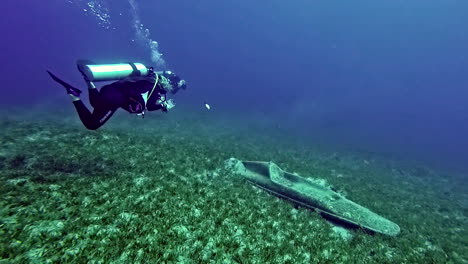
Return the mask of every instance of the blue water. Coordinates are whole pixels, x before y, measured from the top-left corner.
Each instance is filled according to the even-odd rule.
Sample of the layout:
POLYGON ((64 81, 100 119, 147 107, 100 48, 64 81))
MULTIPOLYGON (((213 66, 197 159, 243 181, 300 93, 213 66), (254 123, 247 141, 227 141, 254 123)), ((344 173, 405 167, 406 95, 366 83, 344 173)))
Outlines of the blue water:
POLYGON ((468 15, 468 2, 460 0, 306 1, 255 1, 247 0, 229 1, 207 0, 135 1, 138 7, 131 7, 129 0, 58 1, 3 0, 0 19, 2 91, 1 107, 22 106, 27 111, 31 105, 47 102, 53 112, 58 107, 52 102, 68 100, 44 72, 49 68, 68 81, 77 84, 82 81, 73 64, 77 58, 86 58, 102 62, 137 61, 176 71, 189 82, 189 90, 177 99, 180 104, 203 108, 204 100, 212 104, 212 111, 238 112, 239 116, 262 116, 283 129, 292 129, 297 136, 363 150, 390 153, 453 169, 468 171, 468 15), (152 59, 152 51, 145 41, 157 41, 165 64, 152 59), (135 35, 135 15, 143 25, 143 32, 147 29, 149 34, 140 39, 135 35))

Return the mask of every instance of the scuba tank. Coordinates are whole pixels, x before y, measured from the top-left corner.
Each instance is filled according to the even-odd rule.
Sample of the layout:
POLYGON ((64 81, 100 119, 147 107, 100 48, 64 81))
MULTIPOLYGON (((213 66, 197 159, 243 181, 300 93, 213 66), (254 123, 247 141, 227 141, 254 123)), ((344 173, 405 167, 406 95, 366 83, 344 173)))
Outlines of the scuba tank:
POLYGON ((101 81, 107 81, 123 79, 128 77, 137 76, 145 76, 149 74, 152 70, 141 63, 129 63, 107 64, 83 63, 83 61, 78 61, 77 65, 79 69, 89 80, 94 82, 101 81))

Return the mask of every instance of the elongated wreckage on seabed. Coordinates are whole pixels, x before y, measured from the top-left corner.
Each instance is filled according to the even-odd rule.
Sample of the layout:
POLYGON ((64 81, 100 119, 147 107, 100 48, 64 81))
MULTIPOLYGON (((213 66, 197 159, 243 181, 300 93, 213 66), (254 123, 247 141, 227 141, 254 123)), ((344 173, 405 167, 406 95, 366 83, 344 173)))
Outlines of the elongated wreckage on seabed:
POLYGON ((320 183, 320 181, 306 178, 284 171, 273 162, 251 161, 241 161, 234 158, 226 160, 226 168, 235 174, 239 174, 246 178, 249 182, 264 190, 282 198, 289 200, 298 205, 302 206, 315 210, 328 219, 334 222, 347 226, 361 228, 374 232, 392 236, 397 236, 400 232, 400 227, 391 221, 348 199, 334 190, 330 187, 320 183))

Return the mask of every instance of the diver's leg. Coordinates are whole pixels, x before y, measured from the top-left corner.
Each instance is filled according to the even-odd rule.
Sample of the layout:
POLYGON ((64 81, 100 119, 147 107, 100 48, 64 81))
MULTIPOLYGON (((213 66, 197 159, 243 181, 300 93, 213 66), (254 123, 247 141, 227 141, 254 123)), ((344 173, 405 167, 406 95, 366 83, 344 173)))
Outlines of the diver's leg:
POLYGON ((101 104, 96 107, 92 113, 88 109, 80 99, 72 101, 84 126, 91 130, 96 130, 107 122, 117 109, 117 107, 108 106, 101 104))
POLYGON ((78 60, 77 63, 77 68, 78 70, 82 75, 87 85, 89 93, 89 100, 92 107, 96 107, 97 106, 100 99, 99 96, 99 92, 94 84, 88 77, 85 73, 84 69, 83 67, 87 64, 95 64, 91 61, 85 60, 78 60))
POLYGON ((93 130, 97 129, 95 118, 93 115, 82 101, 78 98, 78 100, 74 100, 72 97, 73 103, 74 105, 80 118, 80 119, 85 127, 91 130, 93 130))
POLYGON ((99 107, 99 106, 95 108, 92 114, 92 115, 94 119, 94 125, 92 128, 88 128, 88 129, 92 129, 94 130, 100 127, 106 123, 112 116, 118 108, 116 107, 99 107))
POLYGON ((89 110, 81 100, 80 97, 81 91, 60 79, 49 71, 47 71, 52 78, 54 80, 62 85, 67 91, 76 109, 81 120, 85 127, 91 130, 95 130, 101 126, 111 117, 118 107, 113 107, 112 101, 106 102, 100 99, 99 93, 93 83, 87 80, 88 87, 90 90, 90 100, 92 104, 95 109, 92 114, 89 110))
POLYGON ((100 96, 100 94, 93 82, 87 82, 88 89, 89 95, 89 100, 92 107, 97 107, 101 99, 100 96))
POLYGON ((89 129, 91 129, 92 126, 93 128, 94 119, 91 112, 89 110, 79 98, 72 98, 73 104, 75 107, 80 118, 80 119, 85 127, 89 129))
POLYGON ((91 115, 93 121, 86 127, 89 129, 96 129, 100 127, 106 123, 112 116, 117 109, 123 105, 125 101, 125 97, 115 85, 109 85, 105 86, 98 92, 97 89, 90 89, 90 95, 97 95, 97 97, 94 97, 94 110, 91 115))
POLYGON ((125 98, 123 94, 117 89, 113 85, 108 85, 103 87, 99 93, 95 88, 90 90, 90 96, 93 94, 98 95, 89 101, 94 100, 93 103, 94 109, 92 113, 89 110, 80 99, 79 97, 72 98, 74 104, 80 118, 85 127, 91 130, 95 130, 103 125, 111 118, 114 113, 123 103, 125 98))

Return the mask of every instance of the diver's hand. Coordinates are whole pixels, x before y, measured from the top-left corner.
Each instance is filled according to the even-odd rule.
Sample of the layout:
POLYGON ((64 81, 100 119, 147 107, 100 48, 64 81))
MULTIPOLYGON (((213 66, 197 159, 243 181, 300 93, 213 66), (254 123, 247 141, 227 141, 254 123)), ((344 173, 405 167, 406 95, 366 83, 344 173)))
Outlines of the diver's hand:
POLYGON ((165 105, 166 110, 169 110, 175 107, 176 104, 174 103, 173 99, 170 99, 164 102, 164 107, 165 105))

